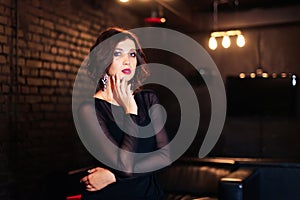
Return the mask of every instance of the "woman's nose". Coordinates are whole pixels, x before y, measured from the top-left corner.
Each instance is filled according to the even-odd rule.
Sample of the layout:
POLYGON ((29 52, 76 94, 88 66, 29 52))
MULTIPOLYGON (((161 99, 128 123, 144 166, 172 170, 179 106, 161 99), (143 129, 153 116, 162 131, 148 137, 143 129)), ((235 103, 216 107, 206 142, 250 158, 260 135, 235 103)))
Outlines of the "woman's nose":
POLYGON ((125 65, 129 65, 130 63, 129 55, 128 54, 124 54, 123 57, 123 64, 125 65))

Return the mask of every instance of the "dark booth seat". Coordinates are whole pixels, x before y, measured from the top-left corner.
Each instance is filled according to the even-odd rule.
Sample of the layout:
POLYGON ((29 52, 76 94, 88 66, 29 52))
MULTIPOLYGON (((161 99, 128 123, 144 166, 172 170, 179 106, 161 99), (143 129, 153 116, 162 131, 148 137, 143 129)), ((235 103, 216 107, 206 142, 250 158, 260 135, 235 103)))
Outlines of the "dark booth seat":
POLYGON ((229 159, 209 158, 204 159, 194 158, 185 158, 177 161, 170 166, 162 170, 158 174, 158 179, 165 193, 165 200, 189 200, 193 199, 204 200, 215 200, 219 199, 224 200, 229 200, 256 199, 256 194, 258 197, 258 175, 255 169, 247 168, 248 169, 239 168, 237 163, 233 160, 229 159))

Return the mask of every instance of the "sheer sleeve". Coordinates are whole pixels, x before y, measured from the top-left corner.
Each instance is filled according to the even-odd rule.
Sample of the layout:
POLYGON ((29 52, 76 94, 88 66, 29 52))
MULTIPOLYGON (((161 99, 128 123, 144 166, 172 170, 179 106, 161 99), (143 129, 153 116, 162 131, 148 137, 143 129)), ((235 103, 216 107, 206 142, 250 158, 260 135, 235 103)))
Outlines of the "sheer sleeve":
MULTIPOLYGON (((86 136, 85 139, 86 143, 90 149, 94 150, 99 157, 97 159, 101 161, 105 161, 103 164, 110 166, 111 170, 122 177, 127 176, 131 176, 133 169, 133 163, 134 163, 132 154, 127 152, 134 152, 136 145, 136 138, 130 135, 124 135, 121 144, 117 143, 110 133, 105 120, 101 117, 97 117, 94 105, 92 102, 86 102, 79 108, 79 118, 81 130, 83 131, 86 136), (118 169, 120 170, 113 170, 118 169)), ((129 115, 124 118, 124 127, 128 131, 133 135, 137 135, 138 130, 133 121, 128 119, 129 115)))
MULTIPOLYGON (((136 152, 137 144, 141 133, 138 125, 137 124, 140 119, 140 115, 124 114, 122 120, 122 128, 125 133, 120 142, 117 142, 110 132, 107 121, 107 116, 101 115, 97 117, 95 107, 93 103, 85 103, 80 107, 79 114, 79 121, 81 122, 81 126, 85 133, 90 136, 86 142, 89 146, 89 147, 100 153, 101 158, 100 160, 104 159, 111 168, 110 169, 116 176, 118 181, 143 175, 146 173, 151 173, 155 169, 161 168, 170 164, 170 159, 168 145, 168 139, 163 122, 162 115, 157 96, 152 92, 144 96, 142 100, 144 103, 147 110, 151 107, 149 114, 151 121, 150 125, 154 131, 156 148, 151 152, 144 154, 134 154, 131 152, 136 152), (115 145, 111 145, 112 142, 115 145)), ((107 113, 104 109, 103 113, 107 113)))
POLYGON ((137 171, 152 171, 152 169, 159 169, 168 165, 171 164, 170 151, 170 149, 168 145, 169 142, 167 134, 163 124, 165 121, 163 118, 162 107, 157 96, 154 92, 149 92, 148 99, 146 102, 147 106, 150 111, 149 115, 151 120, 151 125, 154 131, 155 135, 157 149, 151 153, 149 154, 138 154, 141 155, 137 157, 135 161, 135 166, 134 170, 137 171))

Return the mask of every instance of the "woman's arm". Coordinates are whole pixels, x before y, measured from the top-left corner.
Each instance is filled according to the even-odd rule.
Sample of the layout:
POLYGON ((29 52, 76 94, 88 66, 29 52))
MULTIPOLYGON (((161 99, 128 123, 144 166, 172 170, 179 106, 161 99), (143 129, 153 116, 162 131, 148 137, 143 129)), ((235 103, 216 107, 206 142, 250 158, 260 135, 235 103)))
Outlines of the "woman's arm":
POLYGON ((87 134, 89 138, 89 144, 95 144, 91 148, 96 149, 99 154, 98 160, 104 160, 109 163, 103 163, 111 167, 112 171, 117 175, 118 180, 132 176, 134 172, 134 177, 142 174, 137 174, 135 173, 150 172, 154 169, 158 169, 168 165, 171 163, 170 158, 170 152, 168 146, 168 138, 163 124, 165 120, 162 119, 162 114, 157 97, 153 92, 148 95, 150 99, 147 103, 147 108, 151 108, 150 116, 152 129, 155 133, 156 144, 159 151, 151 152, 148 154, 132 154, 136 149, 137 139, 140 137, 139 132, 139 128, 136 123, 139 117, 138 115, 124 113, 123 129, 125 133, 122 142, 118 145, 109 132, 109 130, 105 122, 105 118, 97 117, 93 103, 85 103, 80 107, 79 116, 83 129, 87 134))
POLYGON ((154 169, 159 169, 163 167, 168 166, 171 162, 170 149, 168 145, 169 143, 169 139, 164 127, 165 120, 164 117, 159 100, 156 94, 152 92, 148 92, 148 99, 146 102, 147 106, 150 110, 149 117, 150 115, 152 129, 154 130, 157 148, 157 150, 149 154, 139 154, 142 156, 138 156, 135 161, 134 171, 138 171, 138 172, 142 171, 149 172, 154 171, 154 169))
MULTIPOLYGON (((133 160, 133 155, 129 152, 134 152, 136 145, 136 137, 125 134, 120 144, 117 143, 110 132, 105 121, 105 119, 100 116, 97 116, 95 106, 92 102, 87 102, 82 104, 79 110, 79 118, 81 130, 84 134, 84 139, 90 150, 96 152, 96 158, 104 164, 108 166, 112 169, 117 169, 116 172, 121 176, 130 176, 132 172, 133 160)), ((133 135, 137 135, 138 129, 137 125, 131 120, 129 115, 124 117, 124 128, 128 131, 133 135)))

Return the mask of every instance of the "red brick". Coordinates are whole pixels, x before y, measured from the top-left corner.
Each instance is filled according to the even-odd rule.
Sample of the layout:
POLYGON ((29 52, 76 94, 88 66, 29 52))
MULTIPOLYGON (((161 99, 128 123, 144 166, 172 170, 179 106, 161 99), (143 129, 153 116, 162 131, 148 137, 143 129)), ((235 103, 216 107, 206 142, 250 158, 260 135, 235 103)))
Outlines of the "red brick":
POLYGON ((50 80, 49 79, 43 78, 42 80, 43 86, 50 86, 50 80))
POLYGON ((40 94, 43 95, 53 95, 55 93, 55 89, 54 88, 50 88, 42 87, 44 88, 40 88, 40 94))
POLYGON ((6 25, 10 22, 9 21, 8 17, 2 16, 0 14, 0 24, 6 25))
POLYGON ((70 46, 71 45, 67 42, 59 40, 57 40, 56 43, 57 46, 60 47, 69 48, 70 46))
POLYGON ((8 35, 12 35, 12 28, 7 26, 5 26, 5 34, 8 35))
POLYGON ((19 58, 18 61, 18 65, 22 65, 21 66, 25 65, 25 59, 23 58, 19 58))
POLYGON ((28 47, 32 50, 37 50, 42 51, 43 50, 43 46, 40 42, 36 41, 37 42, 28 42, 28 47))
POLYGON ((58 48, 58 54, 65 54, 65 49, 63 48, 58 48))
POLYGON ((0 43, 5 44, 9 43, 8 42, 8 37, 3 35, 0 35, 0 43))
POLYGON ((43 84, 43 79, 41 78, 35 78, 27 77, 27 84, 29 85, 42 86, 43 84))
POLYGON ((2 5, 0 5, 0 13, 4 13, 5 11, 5 7, 2 5))
POLYGON ((53 71, 42 69, 40 71, 40 75, 41 77, 45 77, 52 78, 53 76, 53 71))
POLYGON ((3 85, 2 88, 1 88, 3 93, 7 93, 11 90, 10 89, 8 85, 3 85))
POLYGON ((0 64, 2 64, 7 63, 7 59, 6 56, 0 55, 0 64))
POLYGON ((57 64, 57 68, 59 71, 63 71, 64 69, 64 64, 57 64))
MULTIPOLYGON (((4 33, 4 26, 0 24, 0 32, 1 34, 4 33)), ((1 14, 1 10, 0 12, 1 14)))
POLYGON ((55 57, 54 55, 47 53, 43 53, 42 51, 41 55, 41 59, 51 61, 53 61, 55 57))
POLYGON ((33 36, 32 40, 36 42, 40 42, 39 43, 41 42, 41 37, 37 34, 33 34, 33 36))
POLYGON ((52 79, 51 82, 51 86, 55 87, 56 86, 58 85, 58 80, 54 79, 52 79))
POLYGON ((55 105, 50 103, 48 104, 40 104, 41 110, 44 111, 54 111, 55 107, 55 105))
POLYGON ((60 79, 65 79, 66 77, 66 73, 62 72, 54 72, 55 78, 60 79))
POLYGON ((2 53, 5 54, 9 54, 10 48, 9 46, 3 45, 3 49, 2 53))
POLYGON ((57 51, 57 47, 51 47, 51 50, 50 50, 52 54, 57 54, 58 50, 57 51))
POLYGON ((39 34, 42 34, 43 32, 43 28, 41 27, 36 25, 30 24, 29 27, 29 31, 39 34))
POLYGON ((27 84, 26 77, 22 76, 21 78, 19 75, 18 80, 19 85, 20 84, 24 84, 23 85, 27 84))
POLYGON ((83 31, 80 35, 80 37, 86 40, 92 40, 95 38, 89 34, 88 34, 84 32, 83 31))
POLYGON ((42 64, 42 61, 38 60, 34 60, 30 59, 28 60, 26 60, 26 66, 32 67, 41 68, 42 64))
POLYGON ((55 38, 56 40, 58 33, 57 32, 51 31, 50 30, 50 35, 48 35, 52 38, 55 38))
POLYGON ((50 69, 51 63, 49 62, 43 61, 42 66, 42 68, 46 69, 50 69))
POLYGON ((1 73, 4 74, 9 74, 10 72, 10 67, 5 65, 5 67, 4 65, 1 69, 1 73))
POLYGON ((33 95, 26 95, 25 98, 25 102, 30 103, 37 103, 41 102, 41 98, 42 100, 41 96, 33 95))
POLYGON ((50 29, 54 29, 54 23, 50 21, 46 20, 44 22, 44 26, 50 29))

